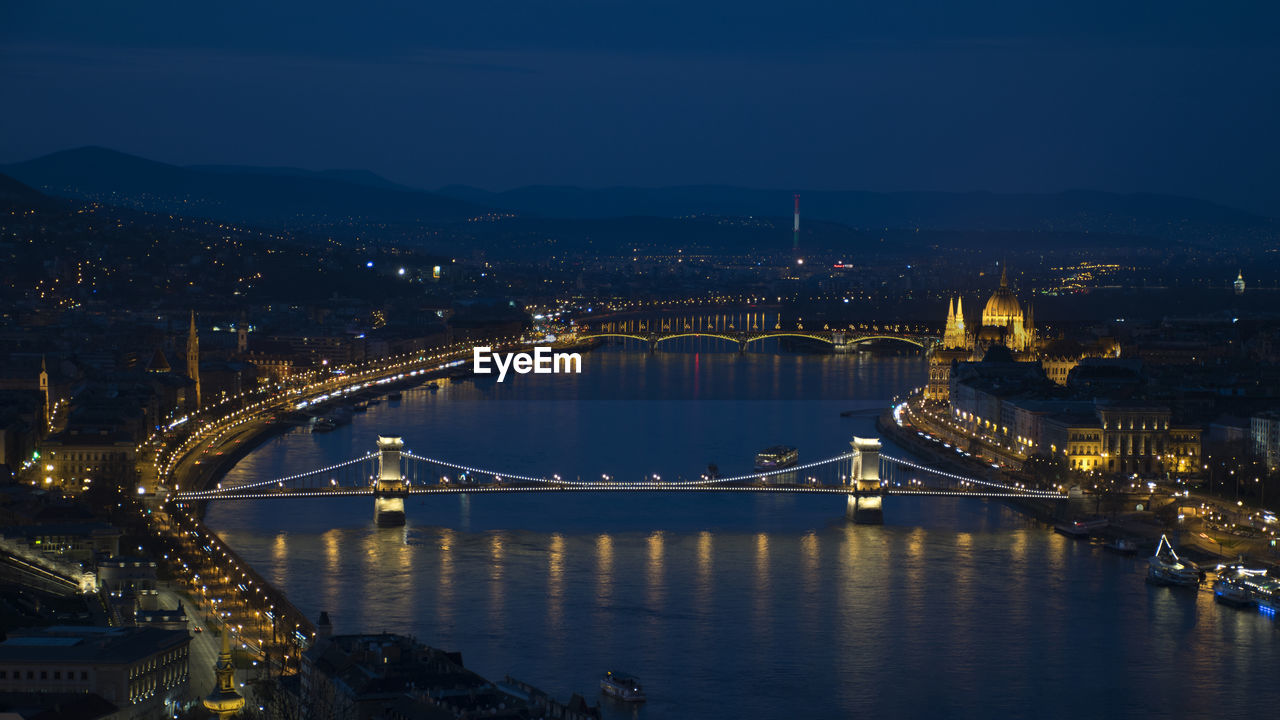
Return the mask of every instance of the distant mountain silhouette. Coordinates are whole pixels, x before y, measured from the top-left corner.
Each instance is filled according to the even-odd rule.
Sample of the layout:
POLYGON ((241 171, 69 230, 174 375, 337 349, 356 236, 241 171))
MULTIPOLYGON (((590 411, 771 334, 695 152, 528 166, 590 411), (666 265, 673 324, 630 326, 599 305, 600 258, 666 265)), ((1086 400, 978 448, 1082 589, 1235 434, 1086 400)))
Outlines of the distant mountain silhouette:
POLYGON ((297 227, 325 223, 364 222, 422 224, 458 222, 490 211, 471 202, 421 191, 385 186, 393 184, 374 175, 349 171, 314 173, 284 169, 193 169, 157 162, 99 147, 84 147, 0 167, 0 171, 46 193, 193 216, 274 226, 297 227))
MULTIPOLYGON (((1120 194, 1080 190, 1049 194, 1024 194, 916 192, 800 191, 802 217, 843 223, 855 228, 926 228, 930 229, 1096 231, 1166 235, 1185 226, 1274 227, 1274 221, 1247 212, 1196 199, 1158 194, 1120 194)), ((791 215, 792 191, 718 186, 689 186, 647 189, 627 187, 597 189, 557 186, 530 186, 502 192, 491 192, 471 187, 454 185, 437 189, 438 194, 545 217, 596 218, 635 215, 678 217, 700 214, 781 218, 791 215)))
POLYGON ((0 174, 0 197, 7 199, 29 199, 34 200, 44 197, 40 192, 30 187, 7 175, 0 174))
MULTIPOLYGON (((452 226, 460 235, 502 245, 508 239, 521 243, 539 233, 602 251, 616 250, 662 228, 689 243, 699 234, 712 246, 748 247, 768 236, 768 246, 789 241, 792 191, 717 186, 583 188, 534 185, 498 193, 454 184, 432 192, 405 187, 367 171, 227 166, 180 167, 97 147, 84 147, 0 167, 0 172, 47 194, 95 200, 114 205, 270 227, 336 232, 339 226, 352 235, 394 241, 453 243, 451 233, 433 235, 422 230, 452 226), (463 223, 468 219, 494 213, 497 208, 531 222, 463 223), (682 220, 678 225, 646 223, 642 219, 682 220)), ((1159 194, 1121 194, 1079 190, 1048 194, 801 191, 803 243, 810 247, 843 247, 863 242, 881 243, 884 229, 997 234, 1026 231, 1074 237, 1086 246, 1101 241, 1097 236, 1162 240, 1211 245, 1224 242, 1246 245, 1273 241, 1280 227, 1274 220, 1206 201, 1159 194)))
POLYGON ((421 192, 422 189, 394 182, 368 170, 348 169, 332 169, 316 171, 290 167, 265 167, 234 165, 190 165, 185 167, 193 171, 227 174, 255 174, 294 177, 303 177, 349 183, 400 191, 421 192))

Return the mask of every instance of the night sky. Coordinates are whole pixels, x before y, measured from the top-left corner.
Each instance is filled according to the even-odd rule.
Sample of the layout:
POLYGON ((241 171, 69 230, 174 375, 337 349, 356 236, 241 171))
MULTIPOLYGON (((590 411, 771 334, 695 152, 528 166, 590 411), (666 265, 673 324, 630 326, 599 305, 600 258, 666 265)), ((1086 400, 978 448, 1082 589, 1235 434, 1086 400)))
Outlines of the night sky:
POLYGON ((1280 217, 1280 3, 893 0, 880 3, 734 0, 464 0, 457 2, 362 3, 288 0, 262 3, 60 2, 51 0, 0 6, 0 73, 5 101, 0 117, 0 161, 15 161, 70 147, 97 144, 169 162, 363 168, 421 188, 460 182, 498 190, 527 184, 620 185, 732 184, 756 187, 821 189, 1053 191, 1071 188, 1184 193, 1280 217))

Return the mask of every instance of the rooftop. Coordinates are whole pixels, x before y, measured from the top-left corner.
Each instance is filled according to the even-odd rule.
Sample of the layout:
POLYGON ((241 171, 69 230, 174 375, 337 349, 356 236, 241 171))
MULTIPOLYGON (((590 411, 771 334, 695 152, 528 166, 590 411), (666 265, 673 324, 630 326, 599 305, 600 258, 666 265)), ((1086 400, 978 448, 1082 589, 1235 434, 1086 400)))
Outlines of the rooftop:
POLYGON ((80 663, 105 665, 133 663, 157 653, 183 646, 191 641, 187 631, 152 628, 124 628, 89 626, 52 626, 50 627, 15 631, 8 639, 0 644, 0 663, 80 663))

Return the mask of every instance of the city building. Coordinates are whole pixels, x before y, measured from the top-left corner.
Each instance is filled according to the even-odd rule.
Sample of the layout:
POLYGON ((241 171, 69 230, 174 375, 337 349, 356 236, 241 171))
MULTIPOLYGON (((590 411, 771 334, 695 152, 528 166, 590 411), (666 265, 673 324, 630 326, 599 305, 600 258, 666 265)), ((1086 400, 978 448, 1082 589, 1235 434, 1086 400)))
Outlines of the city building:
POLYGON ((316 643, 303 654, 298 693, 302 717, 365 720, 376 718, 456 718, 489 717, 514 720, 549 718, 565 720, 599 720, 599 706, 588 706, 580 695, 574 695, 568 703, 560 703, 533 686, 508 678, 503 684, 492 683, 463 666, 460 654, 427 647, 411 637, 387 633, 334 636, 327 614, 322 612, 317 628, 316 643))
POLYGON ((135 485, 138 476, 136 464, 137 452, 136 440, 126 430, 86 432, 71 430, 58 433, 45 439, 41 453, 43 484, 74 492, 86 490, 95 481, 106 481, 127 487, 135 485))
POLYGON ((97 566, 99 589, 117 620, 125 624, 135 624, 139 611, 156 611, 158 607, 158 592, 156 588, 157 566, 156 561, 144 558, 124 556, 108 558, 99 562, 97 566))
POLYGON ((1264 459, 1268 469, 1273 472, 1280 469, 1280 412, 1271 411, 1258 414, 1250 418, 1250 436, 1253 453, 1264 459))
POLYGON ((1195 475, 1200 473, 1203 429, 1198 425, 1175 423, 1170 406, 1144 402, 1132 393, 1131 378, 1137 363, 1117 359, 1092 361, 1077 368, 1067 388, 1050 381, 1036 361, 1014 361, 1012 354, 998 346, 992 346, 982 361, 957 363, 951 379, 950 402, 951 421, 967 436, 1014 458, 1025 459, 1034 455, 1063 458, 1071 471, 1128 474, 1152 477, 1168 474, 1195 475))
POLYGON ((190 638, 188 632, 150 628, 120 628, 89 626, 54 626, 14 631, 0 646, 0 692, 73 693, 92 693, 119 707, 122 712, 114 717, 132 720, 171 717, 173 709, 186 703, 189 677, 188 666, 190 638))
POLYGON ((962 297, 949 301, 947 319, 941 343, 930 357, 929 378, 924 393, 925 400, 936 403, 947 403, 951 389, 950 377, 953 367, 960 362, 981 360, 992 347, 999 346, 1011 352, 1016 361, 1039 361, 1050 379, 1062 386, 1072 370, 1085 357, 1118 357, 1119 345, 1106 337, 1091 345, 1062 341, 1049 341, 1041 336, 1035 325, 1033 308, 1029 305, 1025 310, 1009 285, 1007 265, 1003 265, 998 286, 984 305, 977 325, 966 321, 962 297))
POLYGON ((191 311, 190 322, 186 350, 186 361, 187 375, 194 384, 194 395, 191 409, 199 410, 202 405, 200 376, 199 371, 199 345, 194 311, 191 311))

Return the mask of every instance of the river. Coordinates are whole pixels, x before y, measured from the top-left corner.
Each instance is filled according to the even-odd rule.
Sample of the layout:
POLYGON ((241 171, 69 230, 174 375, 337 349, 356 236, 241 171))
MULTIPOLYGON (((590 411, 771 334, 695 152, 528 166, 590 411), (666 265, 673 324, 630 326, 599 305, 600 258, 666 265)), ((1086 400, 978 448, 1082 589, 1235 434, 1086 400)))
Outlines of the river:
MULTIPOLYGON (((895 497, 886 500, 884 527, 847 523, 841 497, 725 494, 572 494, 415 497, 408 500, 406 528, 376 529, 370 498, 213 503, 208 524, 310 616, 329 610, 337 633, 392 631, 462 654, 467 666, 494 680, 508 673, 565 699, 576 690, 595 702, 600 672, 619 668, 641 676, 650 700, 639 708, 602 701, 608 718, 678 719, 887 717, 956 718, 1020 717, 1249 716, 1280 703, 1280 635, 1271 619, 1215 605, 1209 594, 1150 587, 1143 582, 1145 560, 1119 557, 1051 533, 998 502, 967 498, 895 497)), ((927 378, 924 358, 724 352, 712 342, 690 341, 670 352, 647 353, 613 347, 586 354, 581 375, 528 375, 409 391, 399 403, 383 402, 332 433, 281 435, 246 457, 228 474, 227 483, 267 480, 371 452, 377 435, 400 435, 415 453, 513 472, 593 478, 695 477, 713 462, 726 474, 749 470, 755 451, 781 442, 798 447, 802 463, 847 451, 852 435, 873 435, 874 411, 927 378)))

